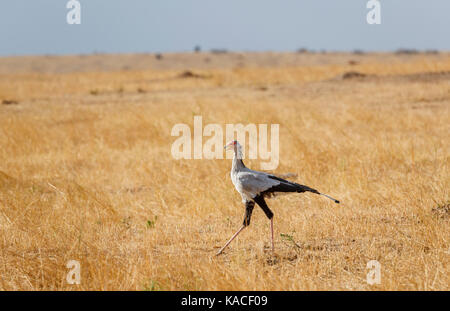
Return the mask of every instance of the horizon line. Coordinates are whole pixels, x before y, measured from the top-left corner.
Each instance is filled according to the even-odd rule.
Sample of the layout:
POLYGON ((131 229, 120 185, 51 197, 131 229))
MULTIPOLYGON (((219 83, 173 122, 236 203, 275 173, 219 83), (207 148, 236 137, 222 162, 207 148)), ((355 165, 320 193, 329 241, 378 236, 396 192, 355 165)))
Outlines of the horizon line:
POLYGON ((21 57, 53 57, 76 56, 112 55, 159 55, 194 54, 231 54, 235 53, 252 54, 262 54, 266 53, 283 54, 340 54, 338 53, 347 54, 427 54, 450 53, 450 50, 442 49, 435 49, 431 48, 427 49, 405 48, 401 48, 385 50, 373 50, 358 48, 348 50, 316 49, 300 48, 296 50, 236 50, 224 48, 210 48, 212 49, 198 50, 184 50, 160 52, 150 51, 121 52, 95 51, 90 52, 58 53, 34 53, 0 54, 0 58, 21 57))

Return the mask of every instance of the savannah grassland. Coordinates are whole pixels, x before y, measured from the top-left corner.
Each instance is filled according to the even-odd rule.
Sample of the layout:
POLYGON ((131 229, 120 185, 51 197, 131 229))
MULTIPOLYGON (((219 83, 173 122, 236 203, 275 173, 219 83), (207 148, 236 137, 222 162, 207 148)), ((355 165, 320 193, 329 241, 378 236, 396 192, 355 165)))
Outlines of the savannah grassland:
MULTIPOLYGON (((450 205, 450 54, 347 54, 295 53, 237 54, 188 53, 165 55, 160 60, 153 55, 114 55, 25 57, 0 59, 0 153, 0 290, 449 290, 450 205), (178 123, 193 124, 193 115, 202 115, 204 124, 249 123, 280 123, 280 164, 274 174, 296 173, 295 181, 316 188, 341 200, 340 206, 313 194, 294 194, 267 201, 275 214, 275 255, 270 252, 270 225, 262 210, 255 208, 251 224, 220 257, 213 256, 242 223, 244 207, 229 178, 230 160, 174 160, 171 155, 171 128, 178 123), (372 259, 381 263, 381 285, 366 284, 367 264, 372 259), (67 285, 68 260, 78 260, 81 264, 81 285, 67 285), (343 74, 352 70, 366 76, 343 78, 343 74)), ((260 169, 258 160, 245 160, 249 168, 260 169)))

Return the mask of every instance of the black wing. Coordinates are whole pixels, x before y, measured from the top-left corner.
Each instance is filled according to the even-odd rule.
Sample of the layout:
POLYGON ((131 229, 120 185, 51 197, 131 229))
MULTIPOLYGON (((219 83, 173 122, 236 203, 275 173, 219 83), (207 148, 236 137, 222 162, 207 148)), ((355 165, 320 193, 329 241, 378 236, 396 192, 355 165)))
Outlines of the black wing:
POLYGON ((261 193, 262 195, 266 196, 270 196, 277 192, 296 192, 300 193, 308 191, 313 193, 320 194, 317 190, 314 189, 307 186, 303 185, 293 182, 277 177, 273 175, 268 175, 268 178, 276 180, 280 182, 280 184, 273 186, 270 188, 261 193))

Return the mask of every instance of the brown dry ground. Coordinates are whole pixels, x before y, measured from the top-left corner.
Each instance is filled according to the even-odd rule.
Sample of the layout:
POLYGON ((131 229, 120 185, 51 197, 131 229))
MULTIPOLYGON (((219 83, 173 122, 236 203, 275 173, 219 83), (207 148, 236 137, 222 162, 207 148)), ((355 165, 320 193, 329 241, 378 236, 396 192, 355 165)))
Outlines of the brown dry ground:
MULTIPOLYGON (((380 290, 449 290, 450 118, 450 53, 405 55, 388 54, 240 53, 164 54, 159 60, 153 55, 116 55, 24 57, 0 59, 0 175, 0 290, 10 290, 380 290), (269 223, 260 209, 255 209, 252 223, 221 257, 213 257, 217 250, 241 224, 244 210, 240 197, 230 182, 230 160, 174 160, 171 155, 171 129, 175 123, 193 124, 193 115, 202 115, 204 123, 280 123, 280 164, 275 173, 297 173, 296 180, 340 199, 340 206, 313 194, 295 194, 268 201, 275 214, 276 253, 269 251, 269 223), (69 259, 81 262, 81 285, 68 285, 65 281, 69 259), (381 285, 366 284, 367 264, 372 259, 381 263, 381 285), (349 79, 342 79, 343 74, 352 70, 366 76, 348 75, 349 79), (195 76, 179 75, 189 69, 195 76)), ((248 166, 259 169, 258 160, 246 160, 248 166)))

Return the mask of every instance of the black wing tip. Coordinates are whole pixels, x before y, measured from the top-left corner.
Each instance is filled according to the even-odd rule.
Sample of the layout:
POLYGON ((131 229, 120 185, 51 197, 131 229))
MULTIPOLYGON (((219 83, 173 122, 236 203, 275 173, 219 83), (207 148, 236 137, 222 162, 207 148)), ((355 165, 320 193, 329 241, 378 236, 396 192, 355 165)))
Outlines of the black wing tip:
POLYGON ((340 201, 338 200, 334 200, 335 203, 340 204, 340 201))

